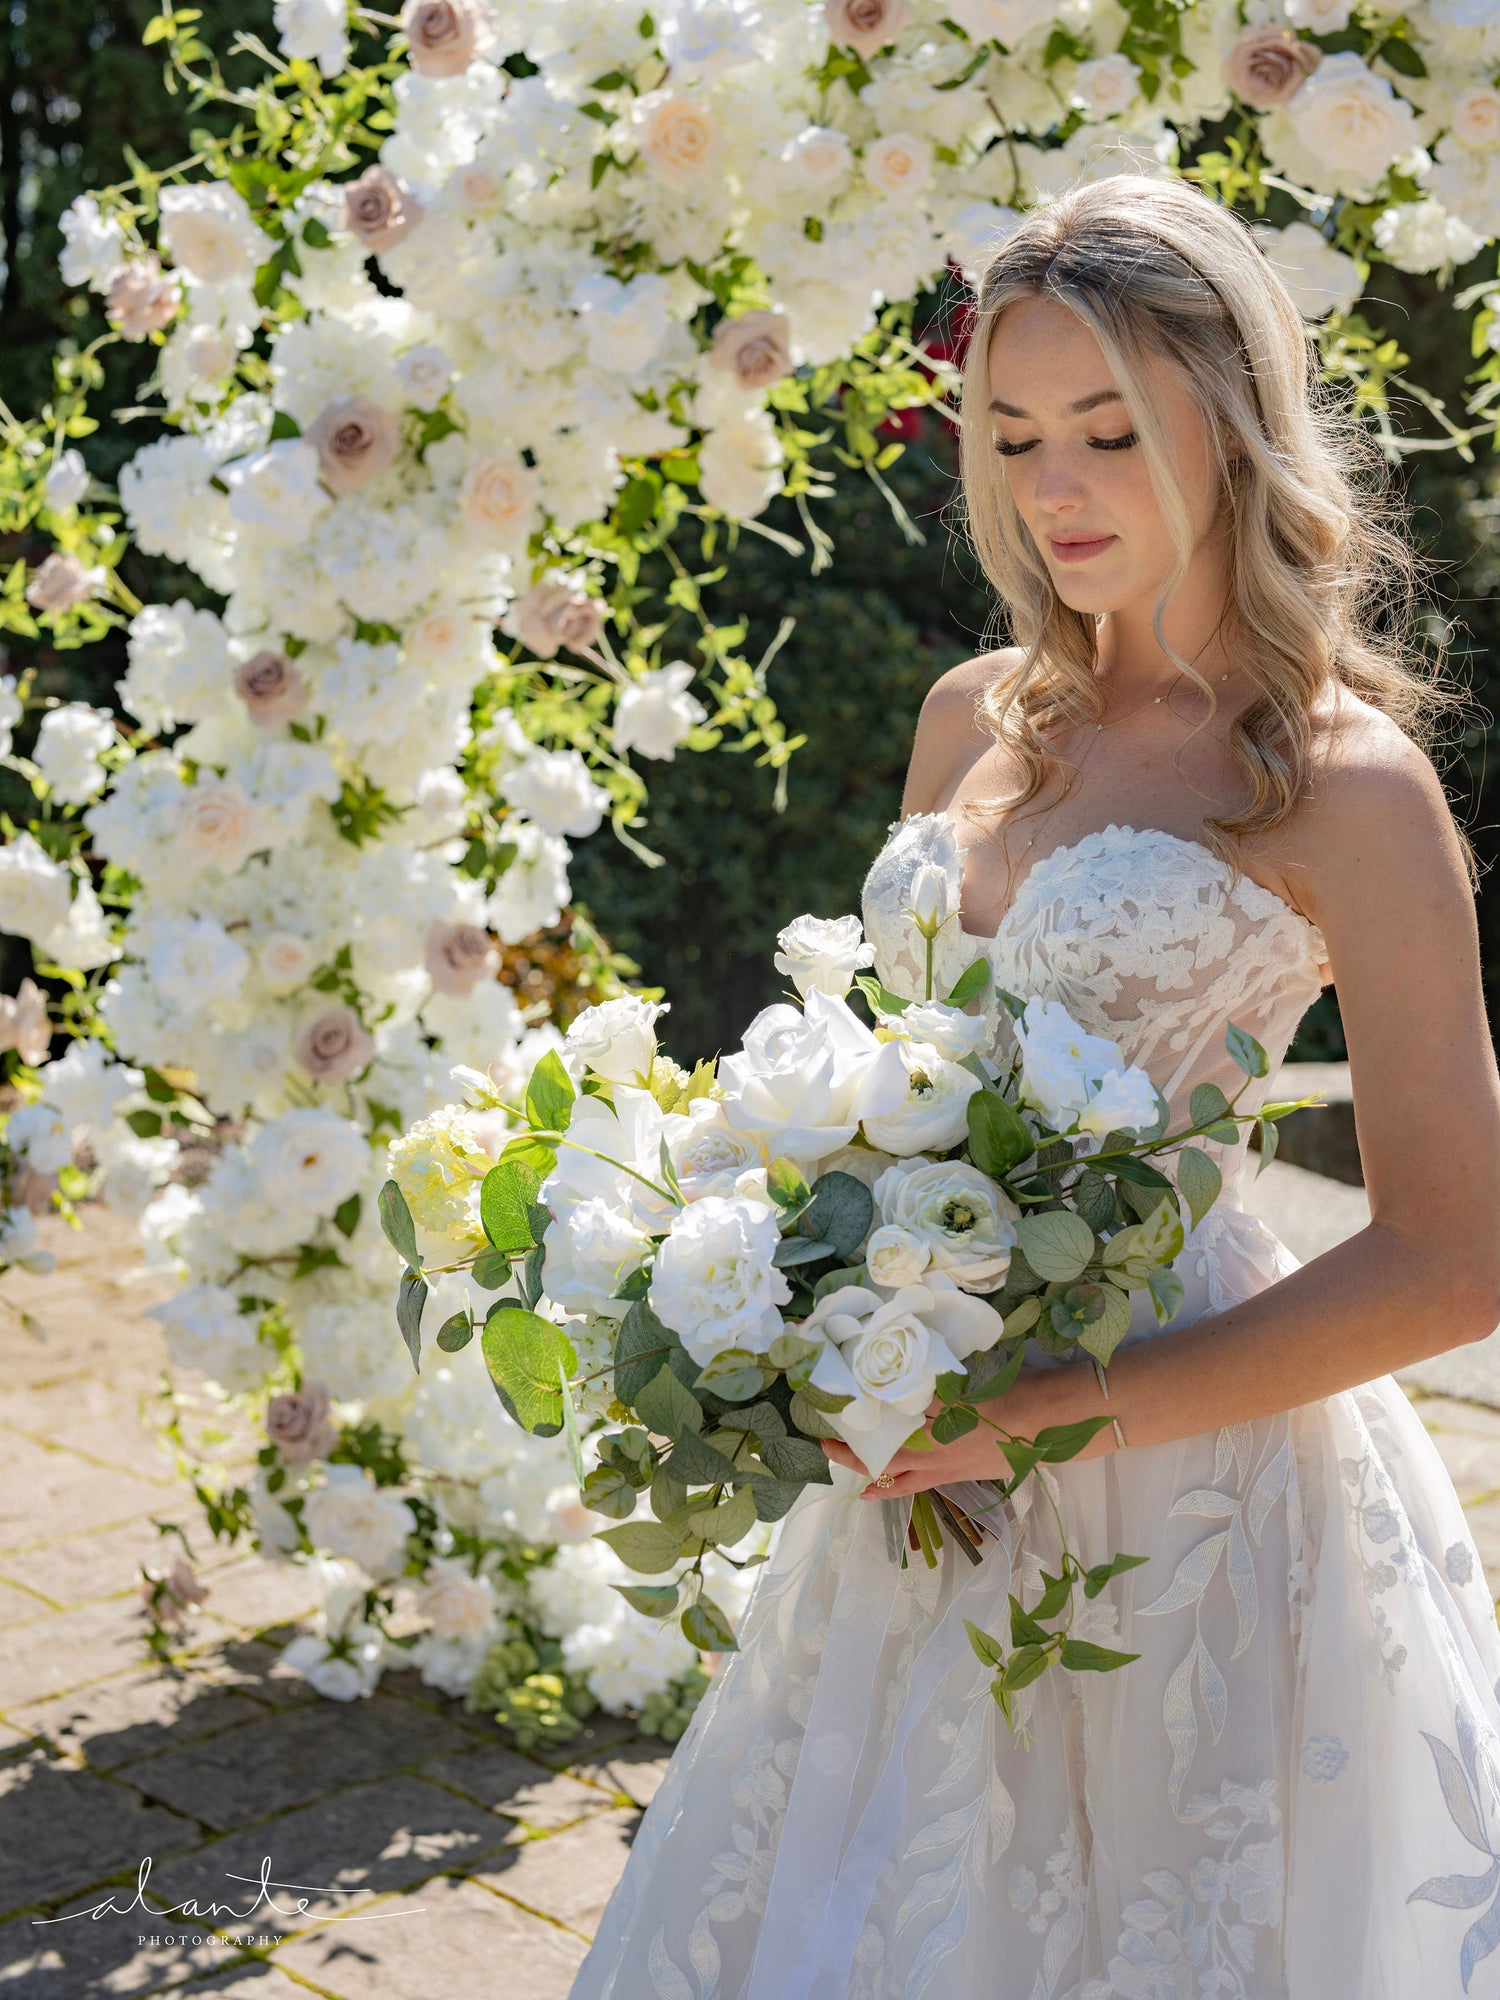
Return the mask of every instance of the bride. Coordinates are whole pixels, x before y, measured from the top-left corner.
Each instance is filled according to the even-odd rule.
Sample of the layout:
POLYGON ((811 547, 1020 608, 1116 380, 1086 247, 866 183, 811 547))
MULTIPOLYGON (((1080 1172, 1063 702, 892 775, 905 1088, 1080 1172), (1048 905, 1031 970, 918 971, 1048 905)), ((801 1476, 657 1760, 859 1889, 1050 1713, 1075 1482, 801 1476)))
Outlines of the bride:
POLYGON ((1152 1072, 1182 1123, 1194 1084, 1238 1082, 1223 1046, 1232 1019, 1281 1059, 1308 1002, 1335 979, 1351 1058, 1370 1226, 1304 1266, 1239 1205, 1245 1142, 1218 1149, 1227 1187, 1178 1257, 1186 1303, 1160 1330, 1146 1294, 1106 1380, 1037 1351, 996 1416, 1011 1433, 1108 1414, 1087 1453, 1024 1484, 980 1565, 891 1561, 881 1505, 1004 1473, 986 1433, 893 1460, 883 1493, 840 1443, 831 1488, 810 1488, 783 1524, 730 1656, 677 1750, 574 1987, 574 2000, 1433 2000, 1496 1989, 1500 1923, 1500 1636, 1479 1560, 1446 1470, 1390 1371, 1489 1333, 1500 1319, 1500 1088, 1485 1022, 1467 853, 1421 739, 1439 696, 1393 637, 1416 561, 1361 477, 1362 436, 1322 393, 1309 333, 1245 225, 1181 182, 1121 175, 1073 190, 1022 222, 983 272, 964 374, 961 476, 972 538, 1022 644, 954 668, 925 700, 902 810, 864 885, 864 922, 886 985, 919 992, 920 943, 907 912, 918 870, 946 877, 954 914, 939 936, 939 982, 986 953, 999 988, 1056 999, 1152 1072), (1010 1591, 1032 1602, 1064 1539, 1086 1565, 1144 1555, 1088 1606, 1074 1632, 1139 1655, 1115 1673, 1049 1672, 1022 1694, 1012 1736, 964 1628, 1004 1629, 1010 1591))

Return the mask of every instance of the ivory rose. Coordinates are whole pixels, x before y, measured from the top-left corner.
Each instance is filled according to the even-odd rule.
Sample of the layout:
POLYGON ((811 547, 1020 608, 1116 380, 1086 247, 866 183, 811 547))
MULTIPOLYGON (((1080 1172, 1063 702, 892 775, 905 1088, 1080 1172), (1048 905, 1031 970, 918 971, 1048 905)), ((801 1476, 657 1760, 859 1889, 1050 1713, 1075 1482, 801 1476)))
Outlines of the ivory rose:
POLYGON ((105 303, 106 317, 127 341, 137 342, 146 339, 150 333, 164 329, 176 317, 181 297, 179 281, 173 275, 163 273, 155 254, 125 266, 116 273, 109 285, 105 303))
POLYGON ((535 474, 515 452, 481 454, 471 459, 464 475, 459 496, 460 517, 475 535, 499 548, 520 552, 536 523, 540 487, 535 474))
POLYGON ((645 93, 634 101, 630 114, 639 151, 652 175, 668 187, 683 189, 706 183, 723 153, 723 134, 708 108, 694 100, 662 88, 645 93))
POLYGON ((306 441, 317 450, 323 481, 338 496, 352 494, 391 468, 400 450, 400 429, 394 415, 364 395, 355 395, 326 406, 305 433, 306 441))
POLYGON ((271 649, 261 649, 234 670, 233 691, 244 704, 250 720, 259 727, 268 728, 298 719, 308 707, 308 693, 299 671, 284 653, 271 649))
POLYGON ((875 139, 864 147, 862 162, 866 180, 873 189, 884 194, 914 196, 924 191, 932 183, 933 155, 930 143, 918 135, 907 132, 898 132, 875 139))
POLYGON ((424 207, 407 185, 378 164, 369 166, 355 182, 345 185, 342 227, 354 234, 369 252, 379 255, 405 239, 423 217, 424 207))
POLYGON ((255 806, 231 779, 220 779, 210 773, 198 779, 183 797, 178 824, 178 836, 184 848, 199 865, 212 865, 227 875, 237 870, 260 841, 259 825, 255 806))
POLYGON ((1324 58, 1316 43, 1302 39, 1285 23, 1267 23, 1243 28, 1222 63, 1225 81, 1242 102, 1255 109, 1267 109, 1286 103, 1324 58))
POLYGON ((350 1007, 342 1005, 326 1011, 305 1025, 296 1038, 293 1051, 296 1061, 318 1082, 331 1085, 349 1081, 367 1067, 375 1053, 375 1043, 350 1007))

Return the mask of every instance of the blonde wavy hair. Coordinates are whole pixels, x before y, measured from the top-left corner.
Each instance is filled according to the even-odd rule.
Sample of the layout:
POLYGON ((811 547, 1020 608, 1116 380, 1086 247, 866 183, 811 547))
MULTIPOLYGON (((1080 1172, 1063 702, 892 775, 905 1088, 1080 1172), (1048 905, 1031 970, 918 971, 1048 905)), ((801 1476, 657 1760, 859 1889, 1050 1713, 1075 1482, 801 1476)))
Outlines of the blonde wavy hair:
POLYGON ((1401 529, 1405 509, 1390 493, 1381 450, 1322 376, 1316 341, 1245 221, 1184 181, 1130 173, 1075 187, 1026 217, 982 271, 962 375, 960 506, 978 556, 1025 658, 986 690, 976 712, 1025 773, 1018 794, 974 803, 975 812, 1023 809, 1063 761, 1046 734, 1100 718, 1105 704, 1096 678, 1096 620, 1063 604, 1000 470, 988 408, 990 340, 1003 313, 1020 299, 1053 298, 1094 332, 1126 402, 1177 557, 1154 604, 1154 630, 1163 650, 1209 698, 1208 722, 1218 705, 1212 686, 1163 637, 1162 611, 1186 574, 1192 552, 1190 510, 1173 462, 1168 428, 1147 383, 1144 364, 1166 361, 1196 403, 1228 519, 1230 586, 1224 621, 1258 690, 1231 723, 1230 746, 1252 792, 1244 809, 1205 820, 1204 840, 1236 869, 1238 840, 1276 828, 1292 811, 1311 779, 1314 704, 1334 680, 1389 717, 1430 754, 1438 718, 1462 697, 1440 677, 1441 637, 1423 655, 1408 635, 1426 568, 1401 529))

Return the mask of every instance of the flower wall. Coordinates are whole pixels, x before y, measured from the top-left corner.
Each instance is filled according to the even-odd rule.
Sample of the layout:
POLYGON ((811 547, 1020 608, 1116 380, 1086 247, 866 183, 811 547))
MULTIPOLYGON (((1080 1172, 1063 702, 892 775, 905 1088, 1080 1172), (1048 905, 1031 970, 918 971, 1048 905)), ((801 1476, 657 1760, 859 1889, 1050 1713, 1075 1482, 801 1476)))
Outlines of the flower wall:
MULTIPOLYGON (((238 135, 72 205, 62 274, 101 299, 113 340, 140 348, 142 403, 164 422, 106 491, 86 464, 100 345, 59 357, 54 402, 30 421, 3 413, 3 525, 46 551, 0 584, 0 627, 68 648, 128 624, 123 722, 80 703, 48 706, 19 771, 36 805, 0 854, 0 929, 29 941, 38 977, 0 1005, 10 1089, 0 1260, 38 1263, 33 1210, 90 1191, 139 1220, 149 1259, 180 1283, 161 1313, 172 1354, 270 1424, 260 1473, 244 1488, 199 1471, 213 1527, 328 1566, 329 1607, 297 1657, 335 1695, 366 1690, 393 1655, 544 1734, 592 1698, 681 1718, 694 1657, 618 1598, 560 1446, 521 1433, 497 1402, 473 1346, 415 1373, 388 1320, 398 1263, 375 1214, 391 1139, 436 1217, 505 1141, 506 1123, 445 1110, 454 1065, 485 1073, 503 1096, 561 1036, 497 979, 502 953, 560 920, 573 841, 619 837, 623 866, 650 865, 646 766, 727 743, 782 773, 792 752, 740 625, 715 623, 704 596, 778 494, 796 505, 815 568, 830 554, 815 515, 840 467, 883 483, 882 420, 955 384, 911 339, 912 299, 953 273, 966 279, 1023 212, 1083 175, 1188 172, 1222 199, 1287 218, 1262 238, 1319 334, 1328 372, 1356 380, 1378 423, 1401 359, 1357 305, 1380 261, 1445 283, 1500 232, 1500 22, 1488 0, 1348 5, 1342 0, 950 0, 568 1, 409 0, 397 20, 327 0, 280 0, 260 84, 229 87, 191 9, 163 12, 148 30, 189 101, 233 108, 238 135), (139 605, 118 575, 129 544, 196 576, 195 596, 139 605), (180 1178, 180 1148, 217 1122, 222 1142, 201 1184, 180 1178), (681 528, 695 521, 702 568, 684 566, 681 528)), ((1497 319, 1482 285, 1470 434, 1489 429, 1497 319)), ((27 676, 0 678, 5 746, 36 702, 27 676)), ((586 964, 592 998, 618 990, 604 961, 586 964)), ((430 1326, 460 1308, 429 1296, 430 1326)))

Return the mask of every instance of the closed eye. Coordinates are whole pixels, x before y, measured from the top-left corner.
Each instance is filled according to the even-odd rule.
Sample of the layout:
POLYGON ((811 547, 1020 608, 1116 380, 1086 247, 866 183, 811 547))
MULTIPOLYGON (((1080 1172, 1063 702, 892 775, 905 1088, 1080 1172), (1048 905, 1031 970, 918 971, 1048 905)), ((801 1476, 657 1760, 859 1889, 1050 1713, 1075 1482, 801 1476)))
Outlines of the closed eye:
MULTIPOLYGON (((1115 438, 1092 438, 1085 440, 1092 448, 1103 450, 1120 450, 1134 445, 1138 440, 1138 434, 1132 431, 1115 438)), ((1010 443, 1000 439, 995 439, 995 449, 1002 457, 1021 454, 1032 449, 1037 440, 1032 440, 1016 443, 1010 443)))

